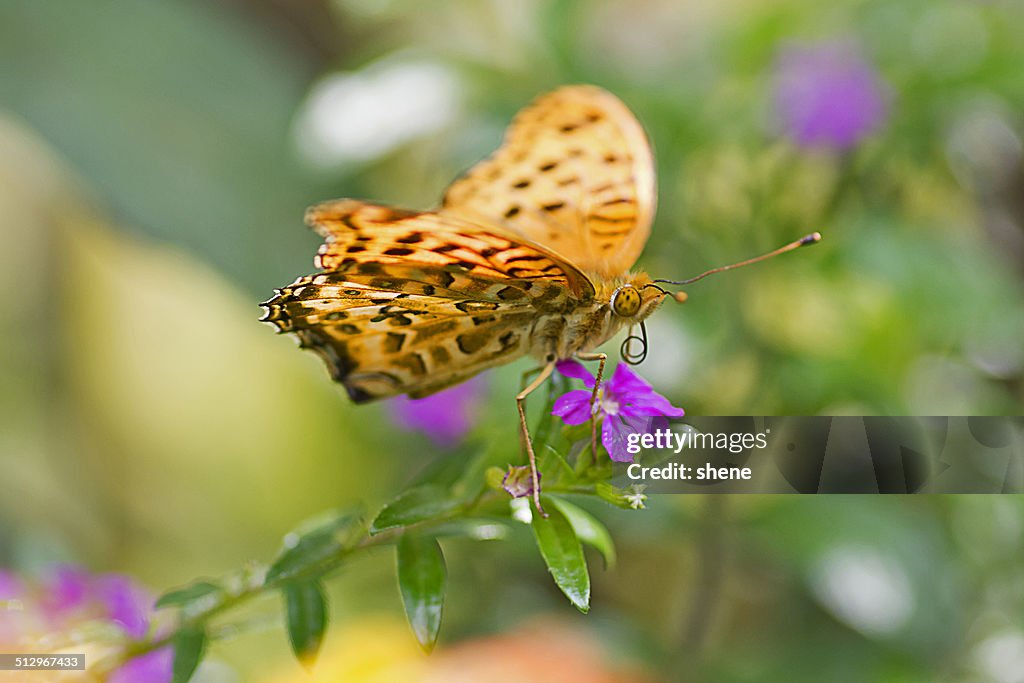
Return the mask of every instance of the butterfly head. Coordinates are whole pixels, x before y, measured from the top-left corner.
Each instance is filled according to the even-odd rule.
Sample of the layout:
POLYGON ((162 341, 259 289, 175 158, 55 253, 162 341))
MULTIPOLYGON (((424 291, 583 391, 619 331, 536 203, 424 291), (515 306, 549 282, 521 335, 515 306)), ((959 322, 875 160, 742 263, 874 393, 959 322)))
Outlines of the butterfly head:
POLYGON ((654 311, 668 293, 665 289, 655 284, 644 274, 638 273, 625 282, 620 284, 611 292, 609 300, 609 307, 613 315, 621 322, 625 324, 633 324, 641 322, 654 311))
POLYGON ((620 349, 623 360, 630 364, 638 364, 646 357, 648 344, 644 321, 670 293, 656 284, 644 273, 636 273, 627 277, 626 281, 618 283, 608 297, 608 305, 613 321, 613 329, 628 327, 630 331, 620 349))

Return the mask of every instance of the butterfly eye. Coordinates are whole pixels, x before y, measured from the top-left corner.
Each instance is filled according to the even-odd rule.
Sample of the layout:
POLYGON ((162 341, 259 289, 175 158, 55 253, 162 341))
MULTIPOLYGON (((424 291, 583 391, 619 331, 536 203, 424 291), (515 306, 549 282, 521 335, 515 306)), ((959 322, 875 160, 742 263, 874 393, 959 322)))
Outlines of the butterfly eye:
POLYGON ((611 298, 611 306, 612 310, 617 316, 624 317, 631 317, 636 315, 640 309, 641 301, 641 296, 638 290, 631 285, 624 285, 615 290, 611 298))

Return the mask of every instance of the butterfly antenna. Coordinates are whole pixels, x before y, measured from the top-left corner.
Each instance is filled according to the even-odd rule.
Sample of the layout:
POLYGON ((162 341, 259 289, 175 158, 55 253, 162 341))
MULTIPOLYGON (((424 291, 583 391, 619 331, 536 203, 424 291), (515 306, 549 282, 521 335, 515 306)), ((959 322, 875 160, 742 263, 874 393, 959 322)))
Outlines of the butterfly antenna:
MULTIPOLYGON (((765 254, 740 262, 714 268, 704 272, 694 277, 679 281, 673 281, 665 279, 657 279, 652 282, 674 285, 686 285, 700 280, 713 274, 749 265, 766 260, 801 247, 816 243, 822 239, 820 233, 815 232, 765 254)), ((679 301, 680 296, 672 295, 679 301)))

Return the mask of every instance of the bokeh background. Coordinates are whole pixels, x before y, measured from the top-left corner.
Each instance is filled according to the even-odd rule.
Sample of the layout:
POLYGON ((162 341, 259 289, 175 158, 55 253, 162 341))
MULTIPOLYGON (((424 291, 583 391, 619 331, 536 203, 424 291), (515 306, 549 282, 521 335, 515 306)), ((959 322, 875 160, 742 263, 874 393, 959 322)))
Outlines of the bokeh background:
MULTIPOLYGON (((306 205, 339 195, 431 208, 454 176, 493 149, 514 112, 539 93, 567 82, 597 83, 622 97, 646 125, 658 161, 660 209, 642 266, 659 277, 680 278, 770 249, 815 229, 827 237, 820 246, 692 286, 686 306, 667 306, 650 322, 651 356, 639 371, 690 414, 1021 414, 1024 398, 1024 4, 955 0, 723 2, 625 1, 199 0, 2 0, 0 21, 0 565, 31 576, 58 562, 132 575, 155 591, 273 556, 283 534, 310 513, 361 501, 374 510, 431 461, 464 456, 494 438, 514 439, 513 389, 526 362, 490 374, 465 419, 476 435, 431 441, 385 405, 354 408, 328 380, 318 360, 258 322, 260 301, 310 268, 317 241, 300 220, 306 205)), ((424 660, 403 624, 391 554, 384 549, 357 562, 331 583, 335 629, 324 653, 331 680, 412 680, 408 671, 518 655, 502 671, 515 670, 543 641, 579 658, 561 680, 675 680, 770 681, 1024 681, 1024 503, 1018 497, 660 497, 642 514, 592 506, 619 540, 619 565, 605 572, 594 559, 594 609, 577 614, 554 589, 525 527, 501 542, 447 541, 451 588, 436 660, 424 660)), ((252 607, 255 626, 215 646, 200 675, 207 681, 302 680, 270 600, 252 607)))

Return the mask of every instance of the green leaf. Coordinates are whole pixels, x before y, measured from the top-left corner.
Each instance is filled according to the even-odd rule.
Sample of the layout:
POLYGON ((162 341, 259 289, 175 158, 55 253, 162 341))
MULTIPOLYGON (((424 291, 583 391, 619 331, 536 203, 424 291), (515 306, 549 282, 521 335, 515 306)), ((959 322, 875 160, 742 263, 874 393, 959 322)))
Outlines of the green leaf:
POLYGON ((206 581, 198 581, 178 589, 173 589, 163 594, 155 603, 155 608, 160 609, 168 607, 188 604, 214 593, 221 592, 223 590, 219 585, 206 581))
POLYGON ((446 489, 435 486, 424 486, 408 490, 386 505, 371 524, 370 533, 375 534, 387 529, 406 526, 418 522, 439 517, 459 507, 460 501, 451 497, 446 489))
POLYGON ((555 447, 548 445, 540 453, 540 464, 545 472, 549 472, 556 476, 556 480, 563 483, 568 484, 574 483, 577 478, 575 472, 566 459, 555 447), (553 472, 556 466, 558 469, 557 473, 553 472))
POLYGON ((320 649, 327 626, 327 600, 321 583, 316 580, 286 583, 282 588, 286 611, 288 634, 292 649, 301 664, 308 669, 312 666, 320 649))
POLYGON ((581 612, 585 613, 589 610, 590 582, 588 570, 580 541, 568 519, 550 499, 544 498, 548 518, 534 513, 532 524, 533 531, 542 556, 558 587, 581 612))
POLYGON ((200 626, 179 631, 174 637, 172 642, 174 651, 172 670, 173 675, 172 683, 187 683, 195 671, 203 655, 206 642, 206 633, 200 626))
POLYGON ((413 631, 422 648, 429 653, 436 643, 441 622, 447 574, 444 556, 435 537, 407 533, 402 536, 397 546, 397 563, 399 584, 407 617, 413 631))
POLYGON ((286 539, 286 548, 271 565, 267 573, 265 584, 302 578, 316 577, 331 569, 334 563, 361 538, 365 530, 358 514, 343 514, 333 516, 327 520, 298 535, 290 534, 286 539))
POLYGON ((604 559, 606 568, 614 567, 616 560, 616 553, 613 540, 607 529, 601 522, 588 512, 573 504, 560 498, 549 498, 554 504, 565 516, 579 539, 599 551, 604 559))

